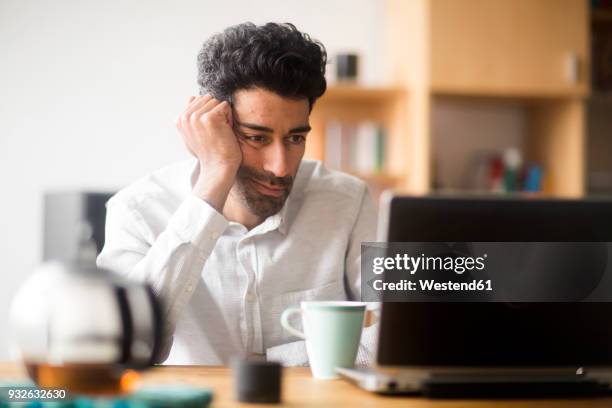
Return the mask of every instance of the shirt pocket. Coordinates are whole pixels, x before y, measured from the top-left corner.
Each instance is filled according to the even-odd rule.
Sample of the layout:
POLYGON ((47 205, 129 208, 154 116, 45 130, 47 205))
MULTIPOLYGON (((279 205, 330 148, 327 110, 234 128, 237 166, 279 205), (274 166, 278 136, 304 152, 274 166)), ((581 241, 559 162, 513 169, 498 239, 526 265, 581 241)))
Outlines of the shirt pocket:
MULTIPOLYGON (((267 310, 269 310, 267 326, 269 330, 265 340, 265 347, 267 348, 293 341, 301 340, 283 329, 280 323, 280 318, 284 310, 290 307, 300 307, 301 302, 306 301, 347 300, 347 297, 343 282, 339 281, 335 281, 325 285, 305 290, 288 292, 272 297, 269 302, 267 310)), ((290 325, 299 331, 303 331, 301 314, 294 314, 289 320, 290 325)))

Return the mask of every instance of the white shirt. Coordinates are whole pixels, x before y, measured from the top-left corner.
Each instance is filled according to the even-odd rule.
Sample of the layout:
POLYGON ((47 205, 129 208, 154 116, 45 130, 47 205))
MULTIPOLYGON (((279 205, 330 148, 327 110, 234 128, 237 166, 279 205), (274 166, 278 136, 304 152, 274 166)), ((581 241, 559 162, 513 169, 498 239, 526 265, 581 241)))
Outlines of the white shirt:
MULTIPOLYGON (((203 200, 192 194, 191 176, 195 166, 195 158, 159 170, 123 189, 108 201, 105 245, 97 260, 98 265, 139 281, 148 282, 164 302, 165 331, 163 352, 158 360, 168 364, 227 364, 232 357, 262 355, 289 365, 300 365, 308 363, 304 343, 280 327, 280 315, 287 307, 298 306, 303 300, 360 300, 360 243, 375 239, 375 211, 365 184, 355 177, 326 169, 318 162, 302 160, 291 192, 282 210, 249 231, 242 224, 230 222, 203 200)), ((366 363, 372 358, 375 339, 374 326, 364 330, 357 362, 366 363)), ((299 318, 292 325, 300 328, 299 318)))

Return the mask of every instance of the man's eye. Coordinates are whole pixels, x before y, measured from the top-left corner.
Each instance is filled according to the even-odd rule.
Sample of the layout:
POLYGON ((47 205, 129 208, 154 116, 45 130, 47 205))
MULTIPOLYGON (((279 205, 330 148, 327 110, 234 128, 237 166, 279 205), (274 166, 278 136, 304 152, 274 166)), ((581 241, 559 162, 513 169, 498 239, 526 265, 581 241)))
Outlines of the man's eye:
POLYGON ((265 142, 265 140, 266 140, 264 136, 257 135, 253 136, 249 136, 245 135, 244 138, 248 141, 259 143, 265 142))
POLYGON ((305 142, 305 138, 306 139, 304 135, 292 135, 288 137, 288 141, 293 144, 301 144, 305 142))

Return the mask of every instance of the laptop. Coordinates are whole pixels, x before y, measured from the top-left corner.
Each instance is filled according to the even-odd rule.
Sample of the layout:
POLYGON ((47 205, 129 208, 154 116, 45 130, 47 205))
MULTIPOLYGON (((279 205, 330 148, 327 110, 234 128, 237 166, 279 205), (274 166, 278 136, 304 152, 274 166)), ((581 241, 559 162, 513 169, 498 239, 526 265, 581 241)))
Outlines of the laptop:
POLYGON ((612 201, 472 197, 468 198, 395 196, 388 194, 381 201, 379 239, 390 242, 481 242, 495 244, 501 242, 550 242, 577 243, 575 247, 598 245, 598 252, 604 251, 603 262, 581 264, 580 274, 596 273, 595 292, 604 294, 593 301, 501 302, 383 301, 379 327, 379 339, 375 367, 371 369, 337 369, 342 376, 369 391, 380 393, 418 393, 434 397, 487 397, 496 396, 525 397, 545 395, 572 396, 594 395, 609 392, 612 375, 612 304, 612 273, 606 273, 612 256, 608 243, 612 243, 612 201))

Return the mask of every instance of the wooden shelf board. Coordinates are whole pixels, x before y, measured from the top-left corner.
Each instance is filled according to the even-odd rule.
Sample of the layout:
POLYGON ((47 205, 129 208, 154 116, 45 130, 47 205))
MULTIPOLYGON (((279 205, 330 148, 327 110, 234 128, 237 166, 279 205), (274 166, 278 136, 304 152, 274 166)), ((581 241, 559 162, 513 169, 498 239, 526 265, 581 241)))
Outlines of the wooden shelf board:
POLYGON ((576 90, 572 89, 564 90, 544 90, 522 89, 513 89, 501 88, 497 89, 485 88, 478 89, 470 88, 444 87, 435 87, 430 89, 433 96, 450 96, 474 98, 480 98, 482 97, 508 100, 508 99, 529 100, 554 99, 581 99, 589 96, 589 89, 584 89, 576 90))
POLYGON ((401 178, 384 172, 366 173, 358 172, 350 170, 340 170, 355 176, 359 178, 368 183, 376 184, 382 186, 394 186, 398 184, 401 180, 401 178))
POLYGON ((470 189, 435 188, 431 193, 432 195, 447 196, 454 196, 461 197, 459 196, 486 198, 511 198, 530 199, 553 198, 557 198, 561 196, 548 192, 528 192, 524 191, 504 192, 495 192, 486 190, 470 189))
POLYGON ((336 103, 353 103, 374 102, 381 103, 394 101, 393 99, 406 94, 405 89, 398 87, 376 87, 362 86, 354 84, 335 84, 329 86, 324 94, 317 103, 319 104, 336 103))

